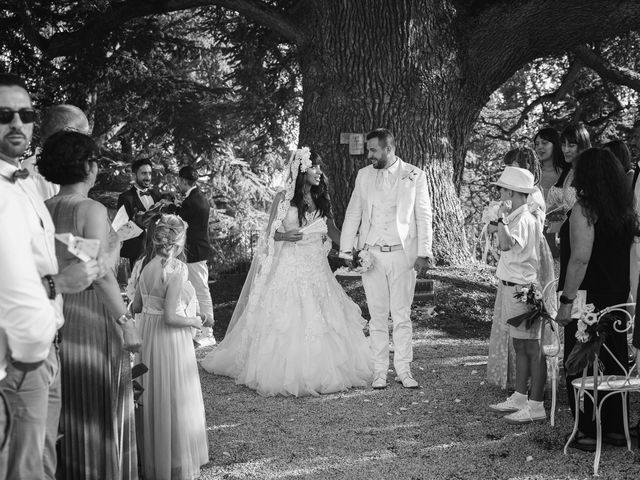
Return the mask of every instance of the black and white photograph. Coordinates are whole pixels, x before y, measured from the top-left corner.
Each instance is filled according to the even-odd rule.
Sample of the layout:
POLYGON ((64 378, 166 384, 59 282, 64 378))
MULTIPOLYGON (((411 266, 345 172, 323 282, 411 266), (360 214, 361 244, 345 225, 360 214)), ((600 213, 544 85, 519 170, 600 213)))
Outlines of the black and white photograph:
POLYGON ((640 478, 640 262, 640 1, 631 0, 0 0, 0 480, 567 480, 640 478))

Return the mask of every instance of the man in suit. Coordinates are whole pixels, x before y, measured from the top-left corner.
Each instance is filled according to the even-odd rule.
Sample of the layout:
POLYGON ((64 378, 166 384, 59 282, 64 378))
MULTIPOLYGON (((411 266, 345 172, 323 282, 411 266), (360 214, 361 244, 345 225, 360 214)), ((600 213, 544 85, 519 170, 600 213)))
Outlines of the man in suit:
MULTIPOLYGON (((135 161, 132 165, 132 172, 134 176, 134 182, 131 188, 121 194, 118 198, 117 209, 124 205, 130 219, 134 221, 143 231, 146 230, 148 216, 144 216, 156 203, 160 201, 160 195, 151 188, 152 174, 152 164, 149 159, 144 158, 135 161)), ((144 246, 144 232, 137 237, 127 240, 123 242, 120 253, 121 257, 129 259, 131 269, 143 252, 144 246)))
POLYGON ((389 341, 388 318, 390 312, 393 322, 394 366, 397 375, 396 380, 406 388, 418 388, 418 384, 411 374, 410 365, 413 358, 412 347, 412 328, 410 316, 416 280, 416 270, 421 274, 433 265, 432 242, 432 219, 431 204, 424 172, 395 156, 395 138, 389 130, 380 128, 367 134, 367 157, 373 164, 360 170, 346 212, 342 229, 340 250, 344 253, 351 253, 358 235, 357 249, 369 249, 373 259, 373 267, 361 276, 371 317, 369 325, 372 351, 374 355, 374 379, 372 385, 374 389, 386 389, 389 360, 389 341))
MULTIPOLYGON (((195 289, 201 313, 206 314, 208 321, 208 325, 213 325, 214 314, 208 281, 209 276, 207 262, 211 252, 208 233, 210 207, 206 198, 197 187, 198 173, 194 167, 186 166, 180 169, 178 176, 178 188, 184 196, 184 200, 177 210, 178 215, 188 224, 185 248, 189 279, 195 289)), ((216 343, 210 326, 206 326, 196 341, 202 346, 211 345, 216 343)))

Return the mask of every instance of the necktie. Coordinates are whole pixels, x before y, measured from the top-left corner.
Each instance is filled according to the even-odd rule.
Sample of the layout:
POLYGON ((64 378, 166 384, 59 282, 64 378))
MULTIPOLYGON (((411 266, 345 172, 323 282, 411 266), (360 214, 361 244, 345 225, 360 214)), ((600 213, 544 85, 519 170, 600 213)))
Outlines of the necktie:
POLYGON ((384 189, 388 189, 391 187, 389 173, 388 169, 384 169, 379 172, 379 176, 378 180, 379 184, 379 188, 384 189))
POLYGON ((29 177, 29 171, 26 169, 17 169, 12 175, 11 180, 14 182, 19 179, 25 179, 25 178, 29 177))

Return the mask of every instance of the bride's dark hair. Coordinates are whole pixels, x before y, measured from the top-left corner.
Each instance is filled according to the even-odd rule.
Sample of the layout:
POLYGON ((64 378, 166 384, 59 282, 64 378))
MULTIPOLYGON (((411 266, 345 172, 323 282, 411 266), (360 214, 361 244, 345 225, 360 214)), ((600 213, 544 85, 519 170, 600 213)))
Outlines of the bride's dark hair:
MULTIPOLYGON (((332 218, 331 204, 327 184, 327 177, 322 172, 320 182, 317 186, 312 185, 310 191, 313 200, 320 215, 325 218, 332 218)), ((304 193, 303 189, 305 184, 304 180, 305 174, 298 170, 298 174, 296 180, 294 195, 291 201, 291 205, 297 207, 298 213, 299 225, 303 226, 305 215, 309 207, 304 201, 304 193)), ((320 164, 323 158, 313 150, 309 156, 313 166, 320 164)))

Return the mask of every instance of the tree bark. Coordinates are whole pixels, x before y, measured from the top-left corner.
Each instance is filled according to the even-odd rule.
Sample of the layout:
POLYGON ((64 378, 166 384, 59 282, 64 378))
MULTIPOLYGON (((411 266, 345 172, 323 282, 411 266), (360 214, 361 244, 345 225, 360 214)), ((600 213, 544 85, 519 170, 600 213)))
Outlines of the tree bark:
POLYGON ((467 140, 475 120, 486 99, 479 98, 470 103, 461 76, 453 27, 454 13, 441 2, 396 1, 375 3, 378 8, 371 9, 368 2, 322 2, 322 8, 312 8, 313 18, 304 26, 311 40, 300 52, 304 102, 300 123, 300 145, 306 145, 318 150, 324 158, 337 221, 341 222, 359 169, 368 164, 365 155, 349 156, 348 146, 338 143, 342 132, 365 133, 377 127, 388 127, 396 137, 396 154, 405 161, 418 166, 426 172, 434 215, 434 251, 438 260, 447 263, 455 263, 469 259, 469 249, 465 239, 461 206, 454 183, 453 162, 463 162, 467 140))

